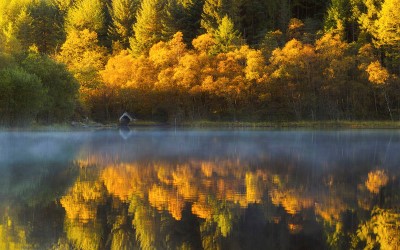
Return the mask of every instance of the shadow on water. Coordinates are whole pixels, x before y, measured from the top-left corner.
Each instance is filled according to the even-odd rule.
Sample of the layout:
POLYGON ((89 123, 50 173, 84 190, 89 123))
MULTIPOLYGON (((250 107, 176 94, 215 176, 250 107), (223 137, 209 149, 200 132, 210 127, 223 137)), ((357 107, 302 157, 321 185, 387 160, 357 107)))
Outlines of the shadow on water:
POLYGON ((0 133, 0 249, 138 249, 176 249, 306 249, 395 248, 400 242, 400 203, 399 168, 400 133, 394 130, 287 131, 127 129, 62 133, 56 132, 24 133, 8 132, 0 133))

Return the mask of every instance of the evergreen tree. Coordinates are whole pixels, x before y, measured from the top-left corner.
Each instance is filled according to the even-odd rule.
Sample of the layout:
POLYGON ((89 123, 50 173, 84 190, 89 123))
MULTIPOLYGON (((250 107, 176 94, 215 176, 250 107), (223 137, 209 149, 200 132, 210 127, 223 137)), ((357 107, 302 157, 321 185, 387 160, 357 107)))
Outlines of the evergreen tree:
POLYGON ((277 28, 282 31, 285 31, 287 27, 292 16, 291 13, 291 9, 290 0, 280 0, 278 6, 278 10, 276 14, 277 16, 277 28))
POLYGON ((245 0, 243 7, 243 16, 242 31, 243 35, 246 39, 249 44, 255 44, 259 42, 268 30, 273 30, 276 26, 276 20, 275 16, 277 12, 278 8, 278 1, 274 0, 245 0))
POLYGON ((76 0, 53 0, 53 1, 55 5, 60 10, 64 13, 66 13, 70 7, 72 7, 75 1, 76 0))
POLYGON ((330 7, 328 8, 326 16, 324 22, 324 27, 325 31, 337 30, 343 32, 347 21, 350 14, 349 12, 350 8, 350 4, 348 0, 332 0, 331 3, 330 7))
POLYGON ((203 0, 179 0, 179 1, 183 7, 184 14, 181 22, 182 26, 179 30, 183 32, 185 44, 190 44, 194 38, 198 36, 200 31, 201 26, 200 24, 201 20, 201 16, 203 8, 204 2, 203 0))
POLYGON ((162 40, 163 34, 162 28, 163 10, 166 4, 166 0, 145 0, 147 1, 142 1, 141 6, 138 12, 136 17, 137 21, 134 25, 133 29, 134 31, 134 36, 130 39, 130 43, 131 49, 134 55, 138 56, 142 54, 147 53, 151 46, 158 42, 162 40))
POLYGON ((382 46, 388 46, 400 50, 400 13, 399 8, 400 4, 400 0, 385 0, 382 5, 382 8, 379 14, 379 18, 376 23, 377 32, 375 36, 378 44, 382 46))
POLYGON ((133 25, 136 20, 136 14, 138 7, 140 3, 139 0, 112 0, 110 9, 110 13, 112 21, 111 27, 109 29, 109 33, 113 38, 114 41, 118 41, 124 49, 129 47, 129 37, 132 37, 133 33, 133 25))
POLYGON ((240 34, 234 27, 234 25, 231 19, 226 16, 222 19, 221 23, 218 28, 215 32, 215 41, 216 43, 213 50, 214 53, 227 52, 239 47, 242 41, 240 35, 240 34))
POLYGON ((45 53, 53 53, 56 48, 60 45, 65 38, 63 27, 63 22, 62 13, 53 5, 41 1, 36 4, 32 5, 28 8, 29 13, 32 19, 32 33, 29 39, 31 44, 35 44, 38 48, 40 52, 45 53))
POLYGON ((65 24, 67 33, 71 32, 71 30, 76 30, 81 31, 87 29, 96 32, 99 36, 105 34, 105 15, 103 7, 103 3, 99 0, 79 0, 69 9, 66 17, 65 24))
POLYGON ((229 17, 238 28, 241 22, 240 17, 240 9, 242 5, 242 0, 230 0, 232 1, 224 0, 205 0, 202 16, 201 24, 202 28, 206 30, 209 33, 213 33, 218 27, 221 24, 222 20, 225 16, 229 16, 229 17))

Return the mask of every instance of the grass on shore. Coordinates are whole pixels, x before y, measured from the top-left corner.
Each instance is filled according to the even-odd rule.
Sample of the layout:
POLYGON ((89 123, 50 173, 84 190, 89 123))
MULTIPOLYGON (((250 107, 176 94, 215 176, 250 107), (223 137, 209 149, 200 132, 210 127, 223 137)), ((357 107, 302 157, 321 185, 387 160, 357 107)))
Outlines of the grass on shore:
POLYGON ((294 128, 329 129, 341 128, 356 129, 400 129, 400 121, 304 121, 282 122, 225 122, 203 121, 195 121, 193 122, 184 122, 182 125, 185 127, 199 127, 204 128, 211 127, 209 128, 217 127, 240 128, 294 128))
MULTIPOLYGON (((281 122, 274 121, 266 122, 226 122, 202 120, 200 121, 188 121, 178 124, 177 127, 186 128, 248 128, 271 129, 287 129, 294 128, 317 129, 400 129, 400 121, 303 121, 281 122)), ((111 124, 103 124, 91 122, 87 124, 82 123, 78 123, 74 125, 71 123, 67 123, 47 125, 33 124, 23 127, 0 127, 0 130, 13 131, 71 131, 91 129, 99 129, 116 128, 119 126, 115 123, 111 124)), ((139 120, 129 125, 132 127, 158 127, 162 126, 167 127, 175 127, 175 124, 158 123, 153 121, 139 120)))

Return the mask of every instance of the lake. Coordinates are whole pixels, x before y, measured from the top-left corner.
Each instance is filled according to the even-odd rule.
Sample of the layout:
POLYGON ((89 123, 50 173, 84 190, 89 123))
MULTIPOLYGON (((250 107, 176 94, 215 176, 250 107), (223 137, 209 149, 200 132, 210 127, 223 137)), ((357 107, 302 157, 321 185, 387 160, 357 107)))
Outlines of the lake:
POLYGON ((396 130, 268 130, 180 130, 155 128, 145 129, 60 132, 0 132, 0 249, 365 249, 396 249, 400 244, 400 131, 396 130))

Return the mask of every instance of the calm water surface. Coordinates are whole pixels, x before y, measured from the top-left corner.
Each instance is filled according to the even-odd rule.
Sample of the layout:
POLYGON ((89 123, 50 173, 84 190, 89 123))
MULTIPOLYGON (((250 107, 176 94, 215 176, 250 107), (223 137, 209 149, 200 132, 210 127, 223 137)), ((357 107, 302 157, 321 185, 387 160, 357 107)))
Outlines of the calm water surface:
POLYGON ((365 249, 396 249, 400 244, 400 130, 303 131, 171 130, 149 129, 124 131, 115 130, 75 132, 0 132, 0 249, 214 249, 365 249))

